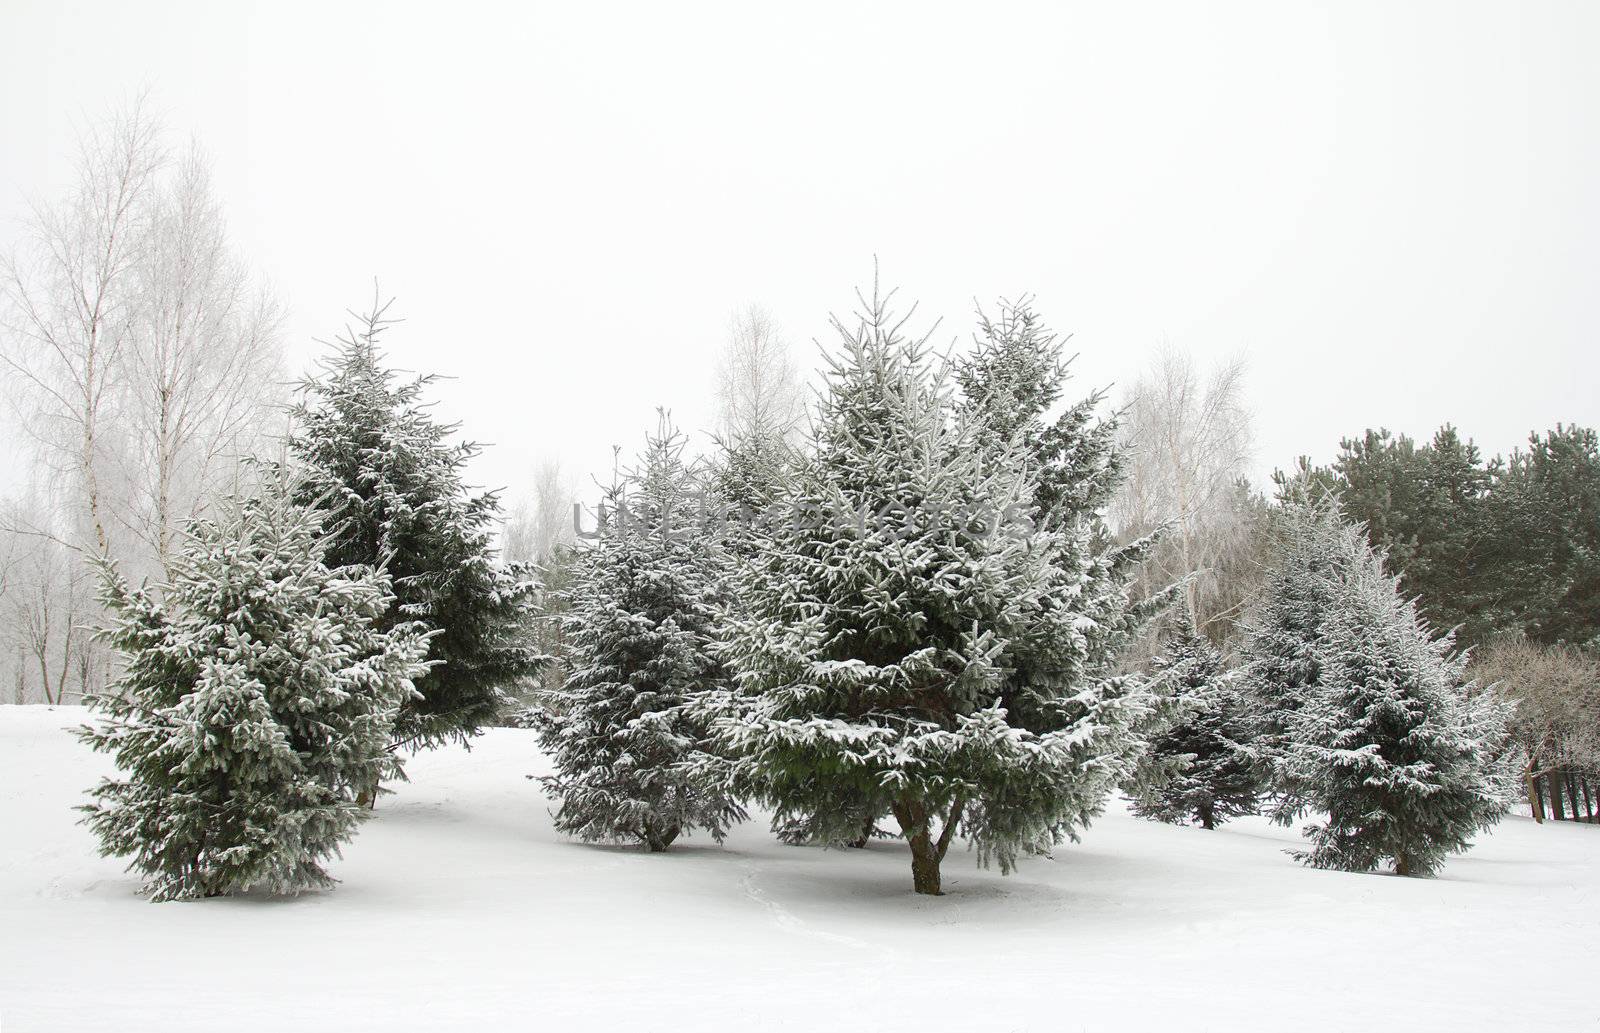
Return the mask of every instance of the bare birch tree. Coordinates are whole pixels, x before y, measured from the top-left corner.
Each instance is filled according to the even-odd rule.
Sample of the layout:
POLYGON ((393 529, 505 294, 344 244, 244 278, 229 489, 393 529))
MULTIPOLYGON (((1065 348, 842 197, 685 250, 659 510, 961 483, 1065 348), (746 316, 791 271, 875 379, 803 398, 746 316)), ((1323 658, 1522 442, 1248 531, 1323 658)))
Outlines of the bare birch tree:
POLYGON ((191 147, 153 197, 145 260, 138 265, 140 298, 134 328, 121 357, 132 475, 129 532, 164 565, 176 535, 237 474, 241 458, 253 453, 281 405, 284 377, 278 340, 281 312, 271 295, 254 284, 249 268, 229 249, 223 217, 211 190, 209 165, 198 149, 191 147))
POLYGON ((1128 456, 1127 477, 1111 508, 1112 524, 1129 539, 1166 527, 1167 537, 1148 562, 1144 579, 1154 588, 1185 579, 1183 618, 1194 634, 1223 631, 1215 625, 1232 620, 1246 593, 1238 589, 1238 579, 1247 577, 1264 512, 1245 483, 1251 450, 1250 418, 1242 400, 1243 362, 1226 362, 1204 376, 1185 353, 1163 350, 1128 393, 1120 430, 1128 456))
POLYGON ((804 385, 789 345, 765 309, 752 305, 732 316, 729 340, 720 358, 717 371, 718 431, 726 444, 738 444, 761 438, 787 440, 796 432, 804 415, 804 385))
POLYGON ((237 471, 240 459, 275 420, 282 380, 277 307, 229 247, 206 161, 195 147, 174 161, 164 146, 164 132, 139 103, 84 136, 74 190, 56 205, 36 204, 20 250, 0 264, 0 354, 19 425, 30 431, 41 466, 76 485, 88 545, 148 573, 163 567, 174 536, 237 471))
POLYGON ((0 257, 0 372, 16 425, 31 445, 36 478, 49 487, 0 514, 0 529, 14 555, 3 597, 13 694, 57 702, 95 687, 109 660, 88 632, 98 615, 82 553, 111 555, 136 576, 160 574, 184 525, 240 479, 243 462, 279 424, 284 379, 278 342, 279 309, 230 247, 205 158, 193 147, 175 160, 166 148, 163 129, 140 100, 83 135, 72 186, 56 203, 34 202, 16 252, 0 257))
POLYGON ((573 544, 576 539, 573 510, 577 497, 576 485, 557 460, 546 459, 536 467, 531 492, 512 505, 502 534, 501 555, 506 562, 527 562, 546 565, 561 547, 573 544))
POLYGON ((52 509, 39 493, 31 490, 22 500, 7 504, 0 536, 0 551, 5 557, 4 579, 0 587, 0 666, 6 667, 15 702, 59 704, 84 691, 85 672, 93 671, 101 651, 89 632, 96 610, 91 574, 73 547, 51 530, 52 509))
POLYGON ((9 374, 20 427, 38 444, 39 457, 54 473, 80 482, 91 540, 102 553, 113 549, 103 481, 114 465, 107 448, 110 428, 115 425, 120 365, 138 320, 140 266, 147 256, 150 201, 166 159, 159 127, 140 103, 87 134, 81 143, 75 184, 60 204, 34 203, 19 254, 0 257, 0 327, 6 331, 0 358, 9 374))

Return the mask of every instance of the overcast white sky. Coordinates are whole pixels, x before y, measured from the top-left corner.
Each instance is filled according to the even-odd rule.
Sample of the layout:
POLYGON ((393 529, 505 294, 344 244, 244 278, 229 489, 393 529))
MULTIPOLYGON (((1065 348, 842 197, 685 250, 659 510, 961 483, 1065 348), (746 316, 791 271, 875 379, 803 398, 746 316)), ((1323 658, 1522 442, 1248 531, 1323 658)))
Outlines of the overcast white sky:
POLYGON ((290 304, 289 356, 300 367, 380 278, 407 321, 388 340, 399 365, 450 374, 441 407, 492 448, 477 473, 487 484, 518 483, 539 454, 596 471, 615 440, 634 446, 660 403, 693 428, 710 420, 712 364, 735 306, 767 306, 809 359, 831 309, 844 310, 880 255, 885 276, 965 340, 973 299, 1032 291, 1052 324, 1075 335, 1081 389, 1129 380, 1163 340, 1203 358, 1246 354, 1263 472, 1302 453, 1329 459, 1340 437, 1379 424, 1423 436, 1448 419, 1494 452, 1558 421, 1600 424, 1596 246, 1600 243, 1600 4, 1589 2, 912 5, 614 4, 59 3, 0 0, 0 246, 10 247, 24 197, 60 191, 78 129, 147 85, 170 124, 210 150, 235 241, 290 304))

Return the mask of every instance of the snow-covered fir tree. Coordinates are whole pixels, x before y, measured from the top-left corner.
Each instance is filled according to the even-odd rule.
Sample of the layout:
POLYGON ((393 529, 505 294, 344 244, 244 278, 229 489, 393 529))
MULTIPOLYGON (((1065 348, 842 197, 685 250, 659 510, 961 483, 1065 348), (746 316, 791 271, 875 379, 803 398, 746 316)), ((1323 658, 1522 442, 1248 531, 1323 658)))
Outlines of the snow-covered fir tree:
MULTIPOLYGON (((721 441, 711 474, 712 495, 722 544, 735 563, 758 554, 764 547, 765 536, 756 530, 759 524, 785 519, 784 502, 798 457, 795 446, 778 435, 755 433, 738 439, 721 441)), ((877 800, 870 798, 851 800, 837 799, 835 810, 859 812, 857 835, 841 845, 862 849, 873 839, 889 835, 878 826, 882 814, 873 810, 877 800)), ((827 836, 810 816, 774 816, 773 832, 782 842, 798 846, 820 843, 828 845, 827 836)), ((738 601, 730 598, 723 603, 725 619, 730 617, 738 601)))
POLYGON ((1260 786, 1258 772, 1248 746, 1253 728, 1244 697, 1237 689, 1234 674, 1225 668, 1221 655, 1205 638, 1181 630, 1170 637, 1154 665, 1158 679, 1169 683, 1182 715, 1176 724, 1151 739, 1150 758, 1168 767, 1167 778, 1134 801, 1136 814, 1175 824, 1193 822, 1208 830, 1234 817, 1256 813, 1260 786))
POLYGON ((718 541, 705 525, 698 476, 684 461, 685 439, 663 415, 636 468, 608 491, 594 541, 577 553, 564 616, 569 674, 561 690, 550 694, 538 719, 540 743, 557 771, 541 781, 557 802, 556 829, 589 841, 636 841, 653 851, 663 851, 678 837, 703 828, 719 843, 729 827, 746 816, 730 789, 728 765, 708 750, 710 709, 699 705, 704 694, 726 691, 726 673, 711 651, 724 569, 718 541))
POLYGON ((360 331, 342 336, 318 373, 301 384, 302 397, 294 408, 290 452, 304 476, 300 499, 328 510, 328 563, 380 565, 391 573, 398 604, 386 622, 419 620, 435 632, 431 655, 437 663, 418 684, 421 695, 404 706, 395 730, 398 744, 424 746, 468 739, 503 713, 509 691, 535 676, 544 661, 531 630, 535 616, 535 577, 525 567, 498 563, 494 547, 500 507, 493 492, 473 492, 463 481, 465 465, 479 452, 476 444, 450 441, 457 428, 434 420, 422 395, 436 377, 401 378, 385 365, 377 340, 388 325, 382 306, 362 318, 360 331))
POLYGON ((783 501, 792 517, 761 525, 762 545, 735 573, 736 604, 726 632, 725 655, 736 676, 735 712, 717 726, 744 784, 773 807, 779 823, 799 822, 824 843, 846 843, 861 836, 864 815, 892 815, 911 848, 914 889, 939 894, 942 858, 959 833, 977 846, 980 861, 1010 871, 1023 853, 1048 849, 1092 818, 1140 750, 1133 728, 1149 699, 1142 680, 1112 674, 1112 658, 1133 624, 1122 571, 1092 546, 1099 525, 1092 512, 1075 512, 1045 528, 1033 527, 1039 485, 1020 442, 997 439, 986 421, 956 404, 942 371, 932 368, 924 339, 908 339, 875 291, 857 328, 835 321, 843 346, 826 373, 827 389, 783 501))
POLYGON ((1505 734, 1506 708, 1487 693, 1473 695, 1464 675, 1466 658, 1454 652, 1450 634, 1435 638, 1357 525, 1342 524, 1333 543, 1339 560, 1317 576, 1324 582, 1324 607, 1316 617, 1320 631, 1310 652, 1319 679, 1287 721, 1287 734, 1278 768, 1285 798, 1295 802, 1295 813, 1311 812, 1319 817, 1304 829, 1311 847, 1295 856, 1315 867, 1368 872, 1389 861, 1400 876, 1435 873, 1449 854, 1467 850, 1474 835, 1497 822, 1508 806, 1514 778, 1499 760, 1505 734))
POLYGON ((1035 502, 1046 520, 1069 520, 1104 507, 1117 486, 1123 463, 1115 445, 1116 421, 1099 419, 1098 408, 1104 393, 1093 393, 1051 417, 1065 390, 1070 362, 1063 358, 1065 340, 1047 327, 1028 296, 1016 301, 1001 300, 994 318, 979 310, 979 328, 970 353, 955 360, 954 373, 965 410, 984 422, 996 443, 1014 441, 1035 466, 1035 502))
POLYGON ((708 477, 709 501, 729 547, 739 555, 756 545, 756 540, 746 533, 753 523, 779 515, 770 510, 784 493, 785 485, 792 473, 795 458, 793 446, 776 434, 757 434, 738 439, 722 440, 708 477))
POLYGON ((1275 521, 1279 540, 1276 560, 1246 627, 1245 667, 1256 715, 1257 747, 1275 799, 1273 817, 1286 824, 1311 811, 1328 817, 1306 828, 1314 846, 1301 857, 1318 866, 1370 871, 1388 858, 1403 874, 1425 874, 1436 869, 1448 852, 1464 849, 1474 832, 1492 823, 1504 808, 1505 781, 1496 759, 1504 719, 1486 695, 1470 696, 1462 678, 1464 659, 1453 654, 1449 635, 1435 640, 1367 540, 1363 528, 1344 519, 1335 504, 1306 483, 1290 483, 1275 521))
POLYGON ((1341 518, 1336 502, 1303 481, 1285 487, 1283 500, 1272 516, 1273 556, 1268 572, 1243 623, 1242 672, 1252 726, 1251 745, 1261 782, 1272 797, 1271 812, 1276 818, 1297 813, 1303 808, 1281 766, 1293 737, 1293 723, 1301 708, 1320 693, 1323 625, 1332 608, 1338 570, 1362 548, 1361 532, 1341 518))
MULTIPOLYGON (((1035 519, 1046 526, 1069 529, 1055 542, 1063 551, 1056 561, 1066 568, 1087 564, 1096 570, 1095 580, 1116 585, 1133 578, 1160 536, 1139 538, 1117 547, 1100 516, 1118 488, 1125 464, 1117 443, 1117 417, 1102 419, 1097 413, 1104 392, 1096 392, 1056 412, 1068 382, 1070 361, 1063 357, 1065 338, 1050 330, 1027 296, 1016 301, 1000 300, 993 318, 980 308, 973 349, 955 360, 953 370, 964 414, 984 425, 983 442, 1001 462, 1028 462, 1036 483, 1033 499, 1035 519)), ((1157 691, 1135 727, 1138 735, 1148 741, 1174 726, 1181 710, 1165 679, 1152 682, 1157 691)), ((1145 751, 1124 780, 1123 790, 1140 797, 1171 775, 1171 761, 1145 751)), ((1147 593, 1125 617, 1124 624, 1146 626, 1174 602, 1183 585, 1175 584, 1147 593)))
POLYGON ((112 756, 120 773, 92 790, 93 802, 83 808, 105 854, 128 857, 154 900, 217 896, 258 888, 285 894, 332 885, 325 866, 367 813, 358 802, 399 771, 390 746, 393 722, 426 669, 427 635, 413 623, 380 628, 393 603, 389 578, 367 567, 327 567, 320 515, 292 502, 283 488, 271 483, 259 496, 225 505, 218 517, 194 523, 160 593, 130 588, 109 563, 102 564, 102 597, 111 621, 103 635, 123 656, 120 678, 103 693, 85 701, 102 720, 79 731, 84 742, 112 756))

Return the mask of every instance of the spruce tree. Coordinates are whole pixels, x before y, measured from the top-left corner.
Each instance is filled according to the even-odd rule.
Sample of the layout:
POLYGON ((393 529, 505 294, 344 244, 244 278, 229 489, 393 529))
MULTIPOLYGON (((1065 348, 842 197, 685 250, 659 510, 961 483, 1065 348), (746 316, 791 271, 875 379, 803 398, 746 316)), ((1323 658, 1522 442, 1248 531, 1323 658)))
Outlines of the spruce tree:
POLYGON ((1066 339, 1049 329, 1026 296, 1016 301, 1002 299, 993 318, 980 309, 973 350, 955 361, 953 373, 960 390, 962 408, 986 426, 993 445, 1014 442, 1035 468, 1035 503, 1043 519, 1068 519, 1100 509, 1108 502, 1119 481, 1124 463, 1115 445, 1116 422, 1097 418, 1103 392, 1092 393, 1050 418, 1065 390, 1071 360, 1062 358, 1066 339))
MULTIPOLYGON (((1125 468, 1115 416, 1102 420, 1097 413, 1105 393, 1097 391, 1056 412, 1069 380, 1070 359, 1064 357, 1065 338, 1050 329, 1026 295, 1016 302, 1001 298, 993 318, 980 308, 973 349, 954 360, 953 371, 964 416, 981 425, 981 442, 999 461, 1028 463, 1035 481, 1032 519, 1046 527, 1069 530, 1053 541, 1064 551, 1053 559, 1065 569, 1087 563, 1099 584, 1131 582, 1159 542, 1160 535, 1143 536, 1117 546, 1099 517, 1116 492, 1125 468)), ((1157 690, 1134 728, 1146 742, 1174 726, 1180 709, 1164 678, 1151 684, 1157 690)), ((1124 630, 1145 624, 1176 601, 1182 582, 1148 590, 1120 620, 1124 630)), ((1124 790, 1137 797, 1172 775, 1170 760, 1145 751, 1123 781, 1124 790)))
POLYGON ((1306 812, 1322 816, 1304 829, 1312 845, 1296 857, 1317 867, 1367 872, 1390 860, 1399 875, 1425 875, 1436 871, 1447 855, 1467 849, 1474 834, 1496 822, 1506 808, 1512 780, 1499 759, 1505 734, 1505 709, 1488 694, 1473 694, 1464 677, 1465 658, 1454 653, 1450 635, 1435 638, 1359 526, 1343 520, 1332 506, 1313 512, 1291 508, 1299 562, 1286 565, 1268 581, 1261 611, 1280 619, 1256 622, 1247 643, 1252 678, 1263 700, 1282 702, 1273 724, 1273 775, 1279 803, 1274 817, 1285 825, 1306 812))
POLYGON ((718 613, 722 566, 717 543, 702 519, 696 474, 683 461, 685 439, 663 418, 635 471, 608 492, 596 539, 577 554, 564 616, 569 674, 560 691, 550 694, 538 718, 540 744, 555 764, 556 774, 540 781, 557 800, 556 829, 589 841, 636 840, 653 852, 665 850, 677 837, 703 827, 717 842, 745 813, 730 792, 728 767, 708 750, 710 708, 699 705, 704 695, 726 690, 726 673, 710 649, 718 613))
POLYGON ((1252 729, 1250 738, 1260 781, 1269 790, 1274 817, 1298 813, 1302 808, 1281 768, 1291 742, 1295 717, 1320 691, 1322 658, 1318 649, 1334 591, 1331 573, 1360 547, 1360 531, 1342 520, 1333 498, 1305 477, 1281 484, 1282 503, 1272 517, 1273 559, 1252 606, 1243 623, 1242 669, 1252 729))
POLYGON ((498 563, 494 546, 500 506, 494 493, 472 491, 463 480, 466 465, 479 451, 475 444, 450 441, 457 428, 434 420, 422 395, 437 378, 427 375, 401 380, 385 363, 377 341, 389 324, 382 306, 361 319, 362 330, 341 337, 319 373, 301 384, 302 398, 294 408, 290 452, 305 473, 299 499, 328 511, 328 563, 382 566, 391 574, 398 604, 385 619, 387 625, 416 619, 436 633, 431 650, 435 664, 417 686, 422 695, 405 704, 395 728, 397 744, 419 747, 469 739, 507 710, 508 692, 535 676, 544 661, 533 640, 535 578, 524 567, 498 563))
POLYGON ((1183 715, 1177 723, 1151 740, 1150 755, 1170 768, 1169 777, 1134 803, 1134 813, 1174 824, 1193 822, 1208 830, 1234 817, 1256 813, 1260 780, 1248 746, 1253 731, 1244 699, 1216 649, 1205 638, 1183 631, 1172 636, 1154 665, 1158 679, 1170 681, 1183 715))
POLYGON ((707 500, 725 544, 735 555, 746 555, 751 549, 759 547, 758 540, 748 532, 753 524, 777 515, 772 512, 773 506, 782 496, 795 461, 794 448, 777 434, 753 434, 740 439, 721 440, 707 480, 707 500))
POLYGON ((357 802, 399 771, 389 745, 393 722, 426 667, 427 636, 412 623, 380 628, 394 601, 387 575, 365 567, 328 567, 319 517, 271 485, 258 497, 229 504, 218 517, 194 523, 160 593, 129 587, 108 562, 101 565, 102 598, 112 622, 102 635, 124 658, 120 678, 104 692, 85 701, 103 720, 79 731, 85 743, 114 757, 120 776, 103 780, 84 809, 105 854, 128 857, 154 900, 218 896, 258 888, 283 894, 333 885, 324 865, 353 834, 366 812, 357 802))
POLYGON ((1086 824, 1139 753, 1133 726, 1149 699, 1141 680, 1113 675, 1112 660, 1132 624, 1124 571, 1091 545, 1099 528, 1092 510, 1036 526, 1040 482, 1015 438, 999 446, 984 419, 956 404, 943 373, 932 368, 924 339, 907 339, 876 293, 854 330, 835 320, 843 348, 827 372, 828 387, 783 502, 791 517, 761 525, 762 544, 734 575, 736 603, 726 635, 725 654, 736 675, 735 713, 718 724, 744 785, 773 808, 779 823, 799 822, 824 843, 846 843, 861 836, 863 817, 891 813, 910 846, 915 891, 939 894, 942 859, 959 832, 1008 873, 1023 853, 1047 849, 1086 824))

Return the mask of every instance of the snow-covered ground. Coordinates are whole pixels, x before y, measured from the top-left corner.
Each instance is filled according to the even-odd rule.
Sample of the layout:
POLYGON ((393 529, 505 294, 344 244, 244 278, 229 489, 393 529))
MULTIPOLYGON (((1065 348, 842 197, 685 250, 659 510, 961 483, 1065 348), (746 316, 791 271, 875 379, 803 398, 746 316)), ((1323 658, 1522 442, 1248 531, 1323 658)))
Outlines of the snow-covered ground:
POLYGON ((946 863, 945 898, 914 897, 904 848, 895 841, 839 852, 781 846, 760 819, 738 829, 724 848, 693 839, 662 855, 578 845, 554 835, 539 787, 522 776, 544 770, 528 732, 494 731, 469 752, 449 749, 414 758, 411 783, 384 801, 337 867, 337 890, 295 898, 147 904, 118 861, 99 858, 71 808, 106 765, 63 730, 83 718, 76 708, 0 708, 0 1030, 231 1031, 707 1029, 1076 1030, 1600 1030, 1594 963, 1600 954, 1600 828, 1511 818, 1433 880, 1304 870, 1284 854, 1296 835, 1254 819, 1215 832, 1159 826, 1113 810, 1077 844, 1003 879, 955 849, 946 863))

